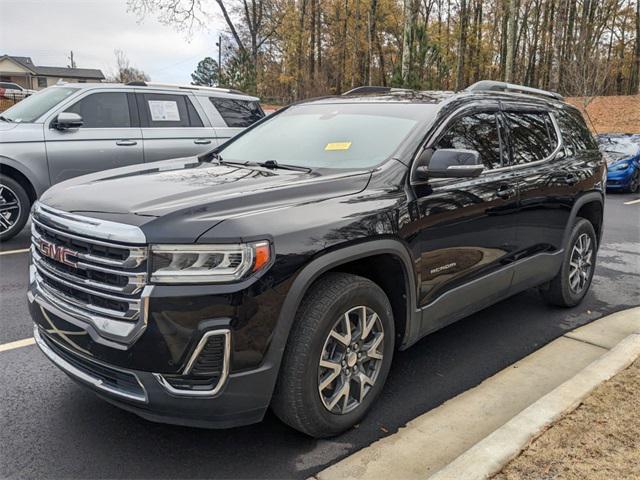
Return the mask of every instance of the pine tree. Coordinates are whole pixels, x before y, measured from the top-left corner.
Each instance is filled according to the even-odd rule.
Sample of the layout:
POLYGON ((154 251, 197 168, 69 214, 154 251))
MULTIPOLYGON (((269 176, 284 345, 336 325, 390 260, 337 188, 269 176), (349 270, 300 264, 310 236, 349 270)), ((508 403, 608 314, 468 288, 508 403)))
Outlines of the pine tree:
POLYGON ((208 86, 214 86, 219 84, 219 67, 217 62, 212 57, 206 57, 199 62, 195 71, 191 75, 193 85, 208 86))

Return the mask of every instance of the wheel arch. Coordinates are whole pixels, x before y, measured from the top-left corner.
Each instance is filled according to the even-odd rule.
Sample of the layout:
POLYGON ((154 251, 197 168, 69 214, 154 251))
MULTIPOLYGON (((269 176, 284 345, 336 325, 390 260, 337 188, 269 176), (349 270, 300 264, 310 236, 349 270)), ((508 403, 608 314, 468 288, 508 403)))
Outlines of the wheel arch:
MULTIPOLYGON (((308 290, 319 277, 330 271, 354 272, 354 263, 380 256, 388 255, 396 259, 403 270, 404 282, 405 318, 401 319, 403 336, 399 342, 401 348, 413 334, 413 330, 419 326, 418 317, 419 313, 415 309, 416 284, 413 263, 407 249, 401 241, 394 239, 379 239, 356 244, 330 251, 314 259, 301 270, 292 282, 282 306, 267 359, 278 371, 296 313, 303 298, 308 290)), ((397 327, 399 319, 394 319, 397 327)))
POLYGON ((596 236, 598 240, 598 245, 600 244, 603 231, 604 199, 604 194, 600 192, 589 192, 579 197, 574 204, 572 208, 569 220, 565 228, 563 239, 563 245, 566 246, 573 225, 577 217, 585 218, 591 222, 596 232, 596 236))
POLYGON ((24 188, 32 204, 37 199, 40 193, 29 176, 20 169, 13 165, 8 163, 5 158, 0 158, 0 173, 12 178, 24 188))

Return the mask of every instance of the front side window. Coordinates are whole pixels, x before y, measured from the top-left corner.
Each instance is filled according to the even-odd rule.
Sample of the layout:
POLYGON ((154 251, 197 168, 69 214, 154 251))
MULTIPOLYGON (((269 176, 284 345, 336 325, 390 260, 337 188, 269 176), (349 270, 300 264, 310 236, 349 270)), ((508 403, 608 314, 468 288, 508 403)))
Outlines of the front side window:
POLYGON ((498 119, 494 112, 479 112, 472 114, 466 115, 453 121, 444 134, 435 145, 435 149, 463 149, 474 150, 479 152, 481 160, 486 169, 492 169, 503 166, 502 155, 501 140, 498 119))
POLYGON ((146 118, 146 126, 155 128, 180 127, 203 127, 203 123, 190 99, 183 95, 145 93, 140 96, 142 107, 143 118, 146 118))
POLYGON ((93 93, 83 98, 65 111, 79 114, 82 118, 84 123, 82 128, 127 128, 131 127, 131 121, 128 101, 126 93, 120 92, 105 92, 101 93, 93 93))
POLYGON ((244 163, 274 160, 278 163, 313 168, 351 169, 373 167, 388 159, 402 144, 405 138, 425 119, 432 118, 436 109, 436 105, 420 104, 336 103, 332 104, 309 104, 297 105, 287 108, 234 140, 220 152, 224 160, 244 163))
POLYGON ((235 127, 246 128, 265 116, 258 102, 215 97, 208 97, 211 102, 221 115, 228 127, 235 127))
POLYGON ((531 113, 525 112, 505 112, 505 116, 510 132, 510 139, 514 164, 524 164, 542 160, 549 157, 557 146, 558 142, 554 126, 548 113, 542 112, 531 113))
POLYGON ((76 92, 78 88, 60 87, 52 87, 27 97, 23 100, 0 114, 7 121, 19 123, 30 123, 35 121, 54 107, 65 100, 76 92))

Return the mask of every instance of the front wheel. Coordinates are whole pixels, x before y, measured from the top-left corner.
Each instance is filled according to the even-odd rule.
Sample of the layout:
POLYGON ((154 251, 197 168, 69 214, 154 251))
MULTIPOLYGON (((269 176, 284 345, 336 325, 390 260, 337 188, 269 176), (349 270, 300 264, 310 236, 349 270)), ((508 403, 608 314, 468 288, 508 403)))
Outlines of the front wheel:
POLYGON ((637 193, 640 189, 640 167, 637 167, 633 174, 629 184, 628 191, 631 193, 637 193))
POLYGON ((384 385, 392 361, 395 334, 392 310, 388 298, 380 287, 366 278, 344 273, 329 273, 316 282, 305 297, 296 315, 281 367, 272 405, 273 410, 281 420, 294 428, 314 437, 326 437, 338 434, 358 423, 365 415, 384 385))
POLYGON ((7 241, 21 231, 28 219, 30 207, 30 200, 24 188, 12 178, 0 173, 0 241, 7 241))

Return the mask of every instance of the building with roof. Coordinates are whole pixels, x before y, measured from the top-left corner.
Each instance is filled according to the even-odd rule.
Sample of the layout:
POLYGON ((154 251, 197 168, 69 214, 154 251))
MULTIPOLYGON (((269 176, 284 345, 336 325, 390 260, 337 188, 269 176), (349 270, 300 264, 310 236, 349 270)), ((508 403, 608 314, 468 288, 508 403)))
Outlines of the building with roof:
POLYGON ((39 66, 35 65, 30 57, 12 56, 6 55, 0 55, 0 81, 7 82, 13 82, 25 88, 30 89, 39 90, 55 84, 60 81, 85 83, 88 82, 101 82, 106 78, 100 69, 75 68, 48 66, 39 66))

